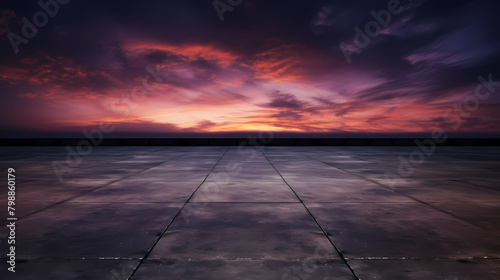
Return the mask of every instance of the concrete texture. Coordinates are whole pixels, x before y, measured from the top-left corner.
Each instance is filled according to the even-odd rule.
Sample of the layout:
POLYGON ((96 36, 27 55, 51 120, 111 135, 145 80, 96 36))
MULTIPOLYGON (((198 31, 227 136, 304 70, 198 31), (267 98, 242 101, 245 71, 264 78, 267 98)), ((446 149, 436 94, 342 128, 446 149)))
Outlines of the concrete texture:
POLYGON ((69 156, 65 147, 0 147, 0 169, 16 168, 16 273, 7 272, 7 189, 1 192, 0 230, 1 266, 0 279, 295 279, 423 279, 500 279, 500 147, 439 147, 431 154, 418 154, 417 147, 237 147, 94 147, 90 153, 80 158, 69 156), (61 180, 57 179, 52 165, 55 161, 66 168, 61 180))

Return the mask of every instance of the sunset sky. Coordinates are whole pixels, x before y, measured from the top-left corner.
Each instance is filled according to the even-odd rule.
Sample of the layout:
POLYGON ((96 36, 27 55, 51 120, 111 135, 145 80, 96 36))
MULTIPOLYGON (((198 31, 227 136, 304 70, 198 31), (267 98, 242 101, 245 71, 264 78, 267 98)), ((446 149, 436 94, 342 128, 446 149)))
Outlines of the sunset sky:
POLYGON ((145 133, 200 133, 258 131, 317 133, 386 133, 429 132, 434 127, 441 127, 447 131, 469 133, 500 133, 500 82, 500 56, 500 22, 498 1, 444 1, 400 0, 398 13, 391 13, 384 27, 379 22, 380 31, 367 42, 355 41, 356 27, 364 33, 368 23, 375 20, 370 11, 388 10, 389 1, 261 1, 245 0, 221 14, 215 10, 229 4, 226 0, 182 1, 65 1, 47 19, 47 23, 28 39, 23 34, 24 16, 31 22, 45 18, 32 16, 43 9, 34 1, 2 1, 0 8, 0 131, 3 137, 34 135, 50 136, 96 128, 102 122, 114 124, 117 132, 127 132, 139 136, 145 133), (482 100, 473 97, 480 83, 478 75, 494 81, 481 89, 482 100), (25 41, 13 47, 13 34, 25 41))

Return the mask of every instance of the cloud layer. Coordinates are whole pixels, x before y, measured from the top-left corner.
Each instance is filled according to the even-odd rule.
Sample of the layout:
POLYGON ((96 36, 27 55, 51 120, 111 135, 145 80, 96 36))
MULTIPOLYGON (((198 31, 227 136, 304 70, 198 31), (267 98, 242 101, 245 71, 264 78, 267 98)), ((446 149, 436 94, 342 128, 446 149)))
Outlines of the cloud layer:
POLYGON ((355 27, 365 30, 366 25, 375 20, 370 11, 378 12, 387 8, 389 1, 246 1, 226 14, 222 23, 210 1, 72 1, 59 7, 58 12, 25 44, 19 44, 19 53, 15 54, 8 35, 13 33, 22 36, 23 16, 33 21, 33 14, 42 9, 36 1, 8 3, 0 12, 0 78, 2 131, 72 132, 94 126, 101 121, 113 122, 121 131, 141 133, 180 132, 286 131, 293 132, 427 132, 437 126, 455 131, 470 132, 500 132, 500 86, 493 81, 492 87, 497 89, 489 97, 472 104, 471 97, 480 83, 478 76, 500 80, 500 32, 497 12, 500 5, 494 1, 401 1, 402 12, 392 15, 388 24, 357 53, 353 53, 349 64, 339 46, 344 42, 356 48, 355 27), (467 117, 462 111, 473 106, 467 117), (454 126, 460 118, 460 126, 454 126))

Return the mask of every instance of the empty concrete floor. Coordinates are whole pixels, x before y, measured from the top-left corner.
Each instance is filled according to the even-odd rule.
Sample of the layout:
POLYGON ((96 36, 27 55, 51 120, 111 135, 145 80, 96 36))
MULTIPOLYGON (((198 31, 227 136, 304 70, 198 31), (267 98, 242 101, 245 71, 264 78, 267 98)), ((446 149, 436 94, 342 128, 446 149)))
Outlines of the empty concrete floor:
POLYGON ((7 189, 1 192, 1 279, 297 279, 437 279, 500 279, 500 148, 442 147, 423 157, 412 147, 271 147, 249 148, 227 147, 96 147, 80 160, 63 147, 1 147, 0 164, 5 176, 8 168, 16 168, 16 274, 7 271, 7 189), (62 174, 62 181, 58 180, 53 169, 54 162, 62 174), (402 164, 398 157, 409 159, 412 154, 412 162, 402 164))

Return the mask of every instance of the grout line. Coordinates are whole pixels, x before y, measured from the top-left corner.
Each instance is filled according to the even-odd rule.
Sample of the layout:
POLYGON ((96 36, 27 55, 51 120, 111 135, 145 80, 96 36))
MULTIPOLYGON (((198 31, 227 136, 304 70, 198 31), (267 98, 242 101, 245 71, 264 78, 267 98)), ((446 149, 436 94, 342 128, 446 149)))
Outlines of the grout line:
POLYGON ((90 189, 84 192, 77 195, 55 203, 43 208, 30 213, 24 216, 19 218, 18 220, 21 220, 32 215, 46 210, 50 208, 61 204, 69 201, 76 198, 87 194, 105 187, 117 182, 121 181, 129 177, 136 175, 145 171, 151 169, 169 161, 174 160, 183 156, 185 155, 182 155, 175 158, 162 162, 158 164, 132 174, 130 174, 119 179, 110 182, 95 188, 90 189))
MULTIPOLYGON (((398 257, 376 256, 370 256, 368 257, 346 257, 345 260, 355 260, 378 261, 380 260, 385 261, 409 261, 413 260, 426 261, 446 261, 469 260, 500 260, 500 256, 470 257, 398 257)), ((140 257, 26 257, 20 256, 15 258, 21 260, 41 260, 52 261, 69 260, 94 261, 131 260, 135 260, 139 261, 145 259, 140 257)), ((297 261, 297 258, 271 258, 273 259, 265 258, 220 258, 211 260, 240 260, 242 259, 255 261, 280 260, 297 261)), ((158 261, 173 260, 188 261, 207 260, 204 258, 180 257, 173 257, 169 258, 148 258, 148 260, 160 260, 158 261)), ((326 258, 313 258, 319 260, 325 260, 342 261, 342 259, 326 258)), ((0 260, 7 260, 8 258, 4 257, 0 257, 0 260)), ((302 259, 310 259, 305 257, 302 259)))
POLYGON ((479 188, 487 189, 489 190, 500 191, 500 189, 491 188, 491 187, 482 186, 465 181, 453 179, 452 180, 448 180, 450 181, 463 183, 464 184, 473 186, 479 188))
POLYGON ((476 227, 482 230, 488 231, 488 230, 480 226, 474 224, 460 217, 441 209, 434 206, 430 204, 418 199, 406 194, 399 191, 386 186, 374 180, 372 180, 360 175, 352 173, 351 172, 339 167, 330 164, 321 160, 312 158, 308 155, 305 155, 308 157, 313 160, 316 160, 322 163, 332 167, 343 171, 349 174, 363 179, 374 183, 386 189, 398 194, 406 197, 427 206, 433 209, 453 217, 472 226, 476 227))
POLYGON ((344 256, 330 238, 325 230, 320 224, 309 209, 308 208, 303 201, 295 191, 288 183, 274 165, 265 154, 258 146, 257 148, 268 161, 285 183, 295 195, 305 209, 323 233, 332 246, 333 246, 337 253, 343 261, 354 277, 358 280, 360 280, 360 279, 356 274, 352 267, 348 264, 348 259, 344 257, 344 256))
POLYGON ((372 257, 356 257, 348 258, 346 259, 353 260, 365 260, 369 261, 374 260, 372 261, 385 260, 391 260, 402 261, 408 260, 431 261, 447 261, 470 260, 499 260, 500 256, 496 256, 474 257, 438 257, 434 258, 418 257, 385 257, 376 256, 372 257))
MULTIPOLYGON (((344 156, 350 157, 350 158, 374 164, 380 164, 379 162, 375 162, 364 159, 362 156, 349 154, 336 151, 332 151, 324 148, 318 148, 318 150, 325 151, 329 153, 333 153, 344 156)), ((500 191, 499 189, 491 188, 492 187, 483 186, 472 183, 465 181, 459 180, 455 180, 451 179, 453 180, 445 180, 448 181, 459 182, 481 188, 483 188, 496 191, 500 191)), ((386 166, 392 168, 397 168, 397 164, 395 165, 384 163, 383 166, 386 166)), ((463 165, 457 165, 455 166, 463 167, 463 165)), ((485 167, 485 169, 492 169, 489 167, 485 167)), ((461 160, 457 162, 461 163, 461 160)), ((449 157, 451 156, 447 156, 445 157, 449 157)))
POLYGON ((173 223, 180 214, 189 201, 193 197, 196 192, 203 184, 222 159, 226 153, 229 149, 229 147, 226 147, 226 148, 211 170, 208 173, 205 178, 193 192, 189 198, 187 199, 179 210, 159 236, 158 238, 148 251, 146 253, 143 258, 141 258, 138 264, 131 274, 126 280, 130 280, 135 274, 138 270, 139 268, 148 257, 151 253, 154 248, 159 242, 163 237, 173 223))
MULTIPOLYGON (((75 201, 71 203, 76 204, 115 204, 119 203, 126 204, 157 204, 161 203, 178 204, 184 204, 184 201, 118 201, 113 201, 75 201)), ((210 201, 210 203, 219 204, 300 204, 300 201, 258 201, 254 202, 250 201, 210 201)), ((337 204, 343 205, 346 204, 416 204, 419 202, 413 201, 391 202, 352 202, 318 201, 314 201, 303 201, 306 203, 337 204)), ((437 201, 433 201, 429 204, 463 205, 468 204, 464 202, 437 201)), ((474 202, 475 205, 498 205, 500 202, 474 202)), ((190 204, 206 204, 206 202, 187 202, 190 204)), ((19 205, 35 205, 37 204, 24 203, 19 205)))
MULTIPOLYGON (((166 150, 168 149, 166 148, 162 148, 164 149, 152 151, 135 154, 132 156, 122 159, 117 160, 118 161, 126 161, 135 157, 149 154, 159 152, 166 150)), ((86 166, 84 166, 76 168, 76 171, 85 170, 98 167, 104 166, 108 166, 110 164, 108 163, 101 163, 103 164, 98 164, 86 166)), ((88 160, 92 159, 92 155, 90 155, 83 158, 86 159, 88 162, 88 160)), ((99 146, 94 146, 97 147, 101 147, 99 146)), ((117 161, 115 160, 113 160, 113 161, 117 161)))

